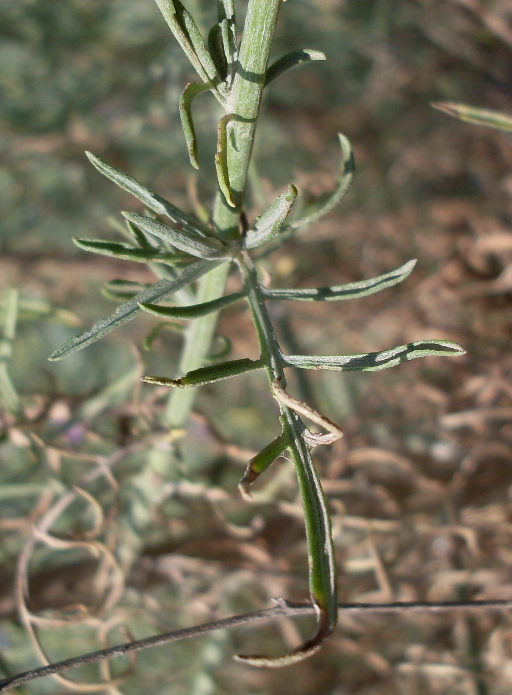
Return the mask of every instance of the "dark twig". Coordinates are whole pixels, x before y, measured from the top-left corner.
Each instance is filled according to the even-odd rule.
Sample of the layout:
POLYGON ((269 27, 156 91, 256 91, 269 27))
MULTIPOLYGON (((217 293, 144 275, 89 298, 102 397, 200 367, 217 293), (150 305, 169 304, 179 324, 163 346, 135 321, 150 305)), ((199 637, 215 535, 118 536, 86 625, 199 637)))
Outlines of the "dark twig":
MULTIPOLYGON (((215 630, 224 629, 273 620, 280 617, 292 618, 316 614, 316 608, 310 604, 300 604, 277 598, 274 606, 263 611, 235 616, 184 629, 176 630, 104 649, 44 666, 4 679, 0 681, 0 691, 4 691, 37 679, 71 669, 149 648, 202 635, 215 630)), ((512 600, 481 600, 483 601, 431 603, 427 602, 394 602, 382 604, 361 603, 349 604, 339 604, 339 608, 342 613, 384 613, 397 612, 401 613, 466 611, 483 609, 500 610, 512 608, 512 600)))

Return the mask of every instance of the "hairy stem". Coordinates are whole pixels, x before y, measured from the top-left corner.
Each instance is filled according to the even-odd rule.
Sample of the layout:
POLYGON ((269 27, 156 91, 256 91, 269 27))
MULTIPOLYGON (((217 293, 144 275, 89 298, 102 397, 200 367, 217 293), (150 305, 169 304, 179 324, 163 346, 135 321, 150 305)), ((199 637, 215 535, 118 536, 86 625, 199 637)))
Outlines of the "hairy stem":
MULTIPOLYGON (((245 23, 239 57, 232 89, 227 103, 233 116, 227 138, 227 157, 230 186, 234 197, 235 207, 229 207, 219 189, 216 197, 212 221, 215 228, 221 238, 232 239, 239 235, 239 222, 243 207, 247 178, 269 55, 281 0, 250 0, 245 23)), ((193 321, 187 332, 178 371, 182 374, 202 366, 209 352, 216 326, 216 314, 193 321)), ((173 428, 183 427, 193 406, 196 390, 174 390, 170 395, 166 415, 166 423, 173 428)), ((224 292, 229 266, 225 265, 214 270, 199 281, 198 301, 209 301, 220 297, 224 292)))

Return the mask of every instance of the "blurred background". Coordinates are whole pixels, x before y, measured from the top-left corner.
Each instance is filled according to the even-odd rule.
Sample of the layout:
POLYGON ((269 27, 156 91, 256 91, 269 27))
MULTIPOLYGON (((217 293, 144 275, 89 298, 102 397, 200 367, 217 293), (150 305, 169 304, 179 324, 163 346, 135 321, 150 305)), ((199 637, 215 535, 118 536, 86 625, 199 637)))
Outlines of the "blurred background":
MULTIPOLYGON (((178 117, 178 94, 194 75, 152 0, 0 0, 0 301, 5 323, 17 288, 19 313, 8 370, 15 398, 0 420, 0 670, 6 675, 37 666, 40 648, 53 661, 108 645, 267 606, 274 595, 307 600, 307 568, 302 515, 292 464, 281 458, 258 488, 253 506, 238 499, 237 483, 249 458, 278 433, 276 412, 263 377, 251 374, 202 389, 186 435, 176 447, 159 423, 168 393, 139 383, 141 373, 173 375, 179 355, 180 335, 163 330, 146 350, 141 345, 155 323, 145 315, 65 361, 50 364, 48 354, 117 306, 100 291, 112 279, 154 282, 146 266, 87 254, 72 243, 72 237, 119 240, 120 209, 142 212, 140 204, 94 171, 83 154, 89 149, 189 212, 200 203, 210 210, 217 104, 207 94, 194 104, 203 169, 193 179, 178 117)), ((283 347, 288 353, 347 354, 383 349, 427 337, 456 340, 468 350, 464 358, 419 360, 381 373, 309 373, 290 376, 290 390, 342 425, 345 438, 333 447, 315 450, 332 513, 340 576, 340 601, 512 599, 512 354, 512 142, 508 134, 459 122, 431 108, 431 101, 459 101, 512 114, 512 8, 508 0, 290 0, 282 6, 273 57, 304 47, 324 51, 328 60, 284 75, 267 89, 256 141, 250 220, 292 180, 306 198, 331 189, 339 159, 336 133, 342 131, 354 146, 357 170, 352 190, 339 208, 262 261, 276 287, 309 287, 355 281, 379 275, 417 257, 417 268, 404 284, 355 302, 270 305, 283 347)), ((318 656, 275 673, 250 670, 230 660, 236 651, 279 653, 295 645, 313 626, 297 621, 219 633, 143 653, 132 663, 87 668, 16 689, 17 693, 83 693, 89 684, 120 677, 99 693, 247 693, 498 695, 510 692, 512 681, 512 626, 506 614, 481 612, 471 614, 341 617, 339 629, 318 656)), ((256 357, 255 337, 247 312, 235 306, 222 313, 218 333, 231 339, 234 357, 256 357)), ((212 2, 186 1, 205 34, 216 17, 212 2)))

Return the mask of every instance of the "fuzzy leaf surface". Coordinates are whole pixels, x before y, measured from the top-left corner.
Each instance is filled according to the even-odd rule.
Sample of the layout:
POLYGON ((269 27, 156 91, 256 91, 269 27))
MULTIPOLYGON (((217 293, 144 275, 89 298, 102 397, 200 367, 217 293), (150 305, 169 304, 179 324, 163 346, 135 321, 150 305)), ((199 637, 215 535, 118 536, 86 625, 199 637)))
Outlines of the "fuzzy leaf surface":
POLYGON ((245 298, 245 292, 239 292, 221 297, 217 299, 189 306, 172 307, 153 305, 155 304, 141 303, 140 307, 145 311, 161 318, 178 319, 192 319, 199 318, 218 311, 232 304, 245 298))
POLYGON ((295 67, 306 64, 312 61, 322 61, 326 60, 326 56, 321 52, 310 49, 299 49, 289 53, 275 61, 267 70, 265 80, 265 87, 280 75, 286 71, 295 67))
POLYGON ((144 248, 134 247, 127 244, 120 243, 103 240, 84 240, 75 238, 73 241, 78 247, 86 251, 130 261, 143 262, 171 263, 178 262, 190 257, 185 255, 153 248, 144 248))
POLYGON ((377 371, 388 368, 413 359, 434 356, 460 356, 465 354, 465 350, 455 342, 436 340, 422 340, 403 345, 384 351, 342 356, 318 356, 296 355, 289 356, 283 355, 283 359, 286 365, 294 367, 309 369, 323 369, 343 371, 377 371))
POLYGON ((191 110, 192 104, 196 96, 208 90, 208 85, 196 82, 192 82, 187 84, 180 97, 179 104, 179 111, 183 130, 187 146, 190 163, 195 169, 199 169, 197 149, 197 141, 193 119, 191 110))
POLYGON ((121 188, 140 200, 146 207, 158 214, 168 216, 172 221, 181 225, 188 231, 206 237, 212 236, 211 230, 205 225, 202 222, 182 211, 171 203, 145 187, 130 176, 110 165, 100 158, 90 152, 86 152, 87 157, 97 170, 121 188))
POLYGON ((215 84, 218 78, 214 63, 206 48, 200 32, 192 16, 179 0, 156 0, 158 6, 176 39, 203 81, 215 84))
POLYGON ((200 258, 209 259, 219 257, 219 253, 223 250, 223 245, 219 240, 211 238, 206 239, 190 232, 186 234, 182 231, 176 230, 151 218, 128 212, 122 212, 124 217, 146 232, 166 241, 180 250, 200 258))
POLYGON ((72 339, 53 353, 49 359, 53 361, 59 360, 95 342, 111 331, 132 319, 141 311, 139 303, 155 302, 175 293, 190 284, 221 263, 221 261, 215 262, 210 262, 202 260, 193 264, 181 272, 175 280, 162 280, 137 295, 127 302, 119 306, 114 314, 107 318, 96 322, 91 329, 72 339))
POLYGON ((417 260, 412 260, 395 270, 377 277, 357 282, 336 286, 307 289, 274 289, 262 288, 263 293, 266 298, 275 299, 301 301, 335 301, 353 299, 364 297, 393 286, 405 280, 413 270, 417 260))
POLYGON ((245 238, 245 247, 251 249, 257 247, 278 234, 284 224, 297 197, 297 190, 294 185, 290 185, 286 193, 277 198, 266 212, 262 214, 255 224, 253 229, 248 231, 245 238))
POLYGON ((315 201, 308 206, 310 211, 300 218, 290 224, 290 228, 296 228, 313 223, 331 211, 341 200, 348 190, 353 179, 355 167, 354 159, 352 149, 349 141, 343 134, 339 133, 338 136, 342 152, 342 161, 340 173, 340 178, 334 191, 325 198, 315 201))
POLYGON ((161 377, 146 376, 142 377, 142 381, 153 384, 169 386, 170 387, 187 388, 201 386, 248 372, 264 368, 264 363, 260 360, 252 360, 247 358, 243 358, 200 368, 189 372, 183 377, 175 380, 161 377))

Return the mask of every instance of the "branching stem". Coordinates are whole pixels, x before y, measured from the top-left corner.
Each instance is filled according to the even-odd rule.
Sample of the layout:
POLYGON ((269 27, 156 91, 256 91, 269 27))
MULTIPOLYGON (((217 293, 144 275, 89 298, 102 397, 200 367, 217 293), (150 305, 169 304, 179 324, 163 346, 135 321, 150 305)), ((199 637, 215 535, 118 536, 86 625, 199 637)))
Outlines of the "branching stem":
MULTIPOLYGON (((281 0, 250 0, 248 7, 236 71, 228 102, 231 116, 229 135, 227 139, 227 159, 229 182, 233 195, 235 207, 230 207, 221 191, 217 193, 212 220, 213 225, 221 238, 230 239, 239 237, 239 222, 242 215, 247 178, 270 51, 281 0)), ((210 349, 216 327, 216 314, 193 321, 186 333, 184 347, 178 369, 179 374, 184 374, 203 365, 210 349)), ((166 414, 166 421, 171 427, 180 428, 185 424, 192 408, 196 393, 195 389, 173 390, 170 397, 166 414)), ((200 280, 197 299, 201 302, 210 301, 223 295, 230 266, 224 265, 216 269, 200 280)))
MULTIPOLYGON (((336 571, 330 519, 323 490, 311 458, 310 447, 305 436, 306 428, 295 411, 274 394, 279 405, 283 430, 289 443, 288 447, 296 468, 304 511, 310 570, 310 591, 313 602, 317 609, 319 621, 317 631, 311 639, 289 655, 275 659, 258 656, 239 657, 252 665, 279 666, 304 658, 317 651, 322 641, 332 633, 337 621, 337 604, 336 571)), ((271 391, 277 382, 284 391, 286 384, 282 354, 266 307, 265 300, 254 266, 246 251, 237 258, 244 279, 245 287, 260 345, 260 359, 265 363, 271 391)))

